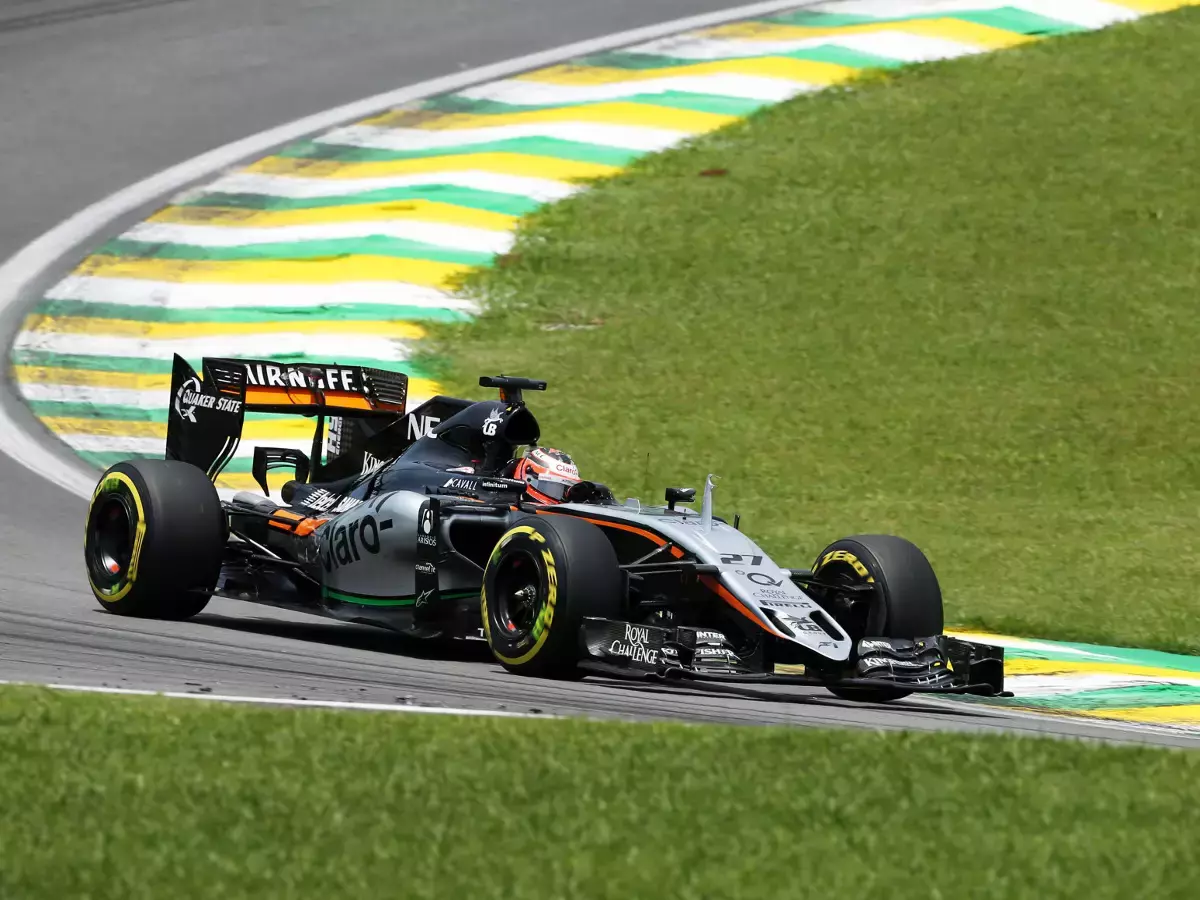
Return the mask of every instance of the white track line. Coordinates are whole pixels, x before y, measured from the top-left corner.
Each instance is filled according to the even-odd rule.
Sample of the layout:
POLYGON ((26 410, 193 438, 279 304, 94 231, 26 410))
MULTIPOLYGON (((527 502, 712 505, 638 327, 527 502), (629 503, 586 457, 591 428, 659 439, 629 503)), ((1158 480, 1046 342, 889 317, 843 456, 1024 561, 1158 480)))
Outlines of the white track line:
MULTIPOLYGON (((257 158, 282 145, 403 104, 596 53, 650 41, 678 33, 768 15, 808 5, 791 0, 770 0, 590 39, 437 78, 379 94, 272 128, 192 158, 118 191, 84 209, 29 244, 0 266, 0 314, 19 301, 44 273, 73 252, 81 252, 118 219, 251 158, 257 158)), ((87 468, 58 459, 41 445, 40 439, 24 432, 21 424, 0 405, 0 433, 5 436, 0 450, 42 477, 80 497, 89 498, 96 478, 87 468)))
POLYGON ((263 705, 385 712, 401 712, 422 714, 509 718, 552 719, 560 717, 547 714, 484 710, 479 709, 327 700, 317 700, 191 693, 60 684, 36 684, 23 682, 0 680, 0 685, 11 685, 41 687, 64 691, 135 696, 144 696, 263 705))

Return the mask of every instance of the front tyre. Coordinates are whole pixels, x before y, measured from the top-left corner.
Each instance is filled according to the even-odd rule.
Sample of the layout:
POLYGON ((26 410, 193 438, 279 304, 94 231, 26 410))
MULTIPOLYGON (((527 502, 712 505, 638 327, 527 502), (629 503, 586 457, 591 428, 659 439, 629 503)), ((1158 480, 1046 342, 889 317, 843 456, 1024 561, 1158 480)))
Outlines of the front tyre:
POLYGON ((216 490, 203 471, 187 463, 170 460, 141 459, 117 463, 102 474, 89 506, 85 539, 85 563, 90 585, 102 607, 115 614, 180 621, 195 615, 205 607, 218 580, 226 534, 226 519, 216 490))
MULTIPOLYGON (((863 600, 830 612, 855 643, 865 636, 911 639, 942 634, 944 628, 943 603, 939 584, 931 565, 922 551, 906 539, 889 535, 858 535, 832 543, 818 557, 813 567, 814 576, 823 581, 841 582, 850 585, 873 583, 878 587, 863 600)), ((831 693, 843 699, 865 702, 884 702, 908 696, 912 691, 897 688, 842 688, 829 686, 831 693)))
POLYGON ((482 594, 483 630, 494 655, 505 669, 519 674, 566 679, 576 674, 580 653, 579 633, 584 617, 614 618, 620 613, 622 581, 616 554, 602 531, 588 522, 557 513, 523 517, 498 540, 485 569, 482 594))

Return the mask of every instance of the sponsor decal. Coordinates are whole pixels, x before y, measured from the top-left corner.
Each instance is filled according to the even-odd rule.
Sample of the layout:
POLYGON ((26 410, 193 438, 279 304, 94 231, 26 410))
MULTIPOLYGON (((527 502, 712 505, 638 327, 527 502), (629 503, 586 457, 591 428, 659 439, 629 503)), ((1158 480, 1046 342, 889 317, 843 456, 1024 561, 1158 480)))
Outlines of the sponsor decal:
MULTIPOLYGON (((750 595, 756 599, 767 600, 790 600, 797 595, 780 588, 768 588, 753 591, 750 595)), ((803 603, 801 608, 810 608, 811 604, 803 603)))
MULTIPOLYGON (((793 600, 782 600, 773 598, 763 599, 762 605, 769 608, 776 609, 809 609, 813 608, 813 604, 807 601, 793 600)), ((760 593, 769 593, 767 592, 754 592, 753 596, 758 597, 760 593)))
POLYGON ((757 585, 776 588, 780 587, 783 583, 782 579, 778 580, 771 578, 768 574, 757 572, 751 572, 747 573, 741 572, 749 581, 757 585))
POLYGON ((415 441, 421 438, 432 435, 433 430, 440 422, 441 418, 425 415, 409 414, 407 417, 407 423, 408 427, 407 432, 408 439, 415 441))
POLYGON ((887 657, 865 657, 859 660, 859 665, 864 668, 889 667, 893 668, 922 669, 928 668, 928 664, 921 661, 895 659, 887 657))
POLYGON ((204 394, 202 384, 197 377, 191 377, 182 383, 176 393, 173 406, 176 413, 180 418, 196 423, 195 409, 214 409, 219 412, 238 414, 242 408, 242 401, 218 395, 204 394))
POLYGON ((340 367, 294 366, 283 366, 261 363, 246 365, 248 385, 260 387, 290 387, 306 389, 310 386, 309 374, 315 375, 316 387, 321 390, 342 391, 360 393, 364 391, 357 369, 340 367))
POLYGON ((368 514, 363 517, 321 529, 322 564, 325 570, 330 571, 361 561, 363 557, 379 554, 381 547, 380 532, 391 527, 392 520, 377 521, 373 515, 368 514))
POLYGON ((490 480, 483 480, 478 482, 478 489, 500 492, 511 492, 525 489, 523 482, 514 482, 490 480))
POLYGON ((894 650, 892 644, 888 641, 864 639, 860 641, 858 649, 860 654, 865 654, 875 652, 890 652, 894 650))
POLYGON ((488 437, 494 437, 497 433, 499 425, 503 417, 502 411, 498 409, 493 409, 488 415, 482 426, 482 433, 488 437))
POLYGON ((624 625, 624 638, 613 641, 608 649, 608 654, 629 659, 634 662, 640 662, 654 665, 658 663, 658 650, 648 648, 644 645, 650 641, 650 632, 648 627, 629 624, 624 625))
POLYGON ((448 480, 444 483, 443 488, 450 490, 461 491, 474 491, 478 489, 479 481, 473 478, 455 477, 448 480))
POLYGON ((415 605, 418 608, 422 607, 428 604, 432 598, 433 590, 426 590, 421 592, 416 596, 415 605))
POLYGON ((436 547, 437 543, 437 536, 433 534, 433 512, 431 508, 427 506, 422 509, 416 540, 417 544, 436 547))
POLYGON ((725 643, 725 638, 724 634, 718 631, 697 631, 696 636, 697 642, 712 642, 725 643))
POLYGON ((415 563, 415 572, 426 575, 433 575, 437 573, 437 568, 433 563, 426 561, 415 563))
POLYGON ((324 489, 318 489, 299 503, 305 507, 318 512, 341 513, 362 505, 363 501, 357 498, 342 496, 324 489))
POLYGON ((368 452, 364 452, 362 468, 361 471, 363 475, 374 471, 386 464, 389 460, 377 458, 368 452))
POLYGON ((813 633, 819 633, 825 631, 816 623, 807 619, 801 619, 785 615, 784 619, 787 625, 795 631, 813 633))
POLYGON ((694 658, 699 659, 711 658, 730 659, 737 659, 736 654, 731 650, 727 648, 707 647, 697 647, 694 652, 694 658))

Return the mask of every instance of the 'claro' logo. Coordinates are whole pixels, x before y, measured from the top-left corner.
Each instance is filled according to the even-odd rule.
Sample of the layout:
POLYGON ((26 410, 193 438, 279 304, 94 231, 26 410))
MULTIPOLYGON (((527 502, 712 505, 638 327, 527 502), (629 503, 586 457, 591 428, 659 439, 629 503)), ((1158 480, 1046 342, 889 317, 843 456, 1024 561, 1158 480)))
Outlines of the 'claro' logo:
POLYGON ((373 515, 368 514, 359 518, 322 529, 321 555, 323 567, 327 572, 361 561, 364 555, 374 555, 379 553, 381 548, 380 532, 392 528, 392 519, 377 521, 373 515))

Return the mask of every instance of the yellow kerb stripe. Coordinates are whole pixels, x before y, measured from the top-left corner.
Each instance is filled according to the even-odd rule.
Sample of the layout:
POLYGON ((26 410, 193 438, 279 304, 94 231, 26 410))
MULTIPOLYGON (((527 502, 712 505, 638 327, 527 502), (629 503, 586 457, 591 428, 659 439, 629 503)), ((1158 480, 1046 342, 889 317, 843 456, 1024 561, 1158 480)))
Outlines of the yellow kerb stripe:
MULTIPOLYGON (((130 438, 165 438, 167 425, 163 422, 107 420, 91 418, 40 416, 40 421, 53 432, 61 434, 82 434, 130 438)), ((241 437, 254 440, 300 440, 312 437, 314 426, 312 420, 301 417, 278 416, 267 420, 245 421, 241 437)))
MULTIPOLYGON (((227 473, 218 477, 217 482, 218 487, 257 493, 261 493, 261 488, 250 473, 227 473)), ((285 472, 269 472, 266 477, 273 496, 277 497, 280 490, 285 483, 294 479, 294 475, 289 471, 285 472)))
POLYGON ((987 49, 998 49, 1029 42, 1036 38, 953 18, 931 19, 876 23, 827 28, 819 28, 755 22, 742 23, 717 27, 702 33, 709 38, 772 41, 788 41, 827 37, 836 37, 885 31, 909 33, 914 35, 946 39, 987 49))
POLYGON ((1051 675, 1096 674, 1096 673, 1184 679, 1200 681, 1200 673, 1170 668, 1137 665, 1120 662, 1080 661, 1061 661, 1030 659, 1007 659, 1005 663, 1005 674, 1009 676, 1020 675, 1051 675))
POLYGON ((258 210, 229 207, 169 206, 152 215, 148 221, 162 223, 257 228, 265 228, 334 223, 409 220, 426 221, 507 232, 516 226, 517 216, 423 200, 289 210, 258 210))
POLYGON ((458 154, 439 157, 373 162, 342 162, 334 160, 295 159, 276 156, 266 158, 248 167, 245 171, 257 174, 347 181, 447 172, 478 171, 511 176, 533 177, 566 182, 576 179, 603 177, 619 171, 616 166, 512 153, 497 152, 458 154))
POLYGON ((367 120, 363 124, 385 127, 419 128, 429 130, 461 130, 511 125, 558 122, 591 122, 616 125, 642 126, 696 133, 702 133, 735 121, 739 117, 619 101, 498 114, 434 113, 419 111, 395 111, 367 120))
POLYGON ((1200 725, 1200 705, 1180 705, 1178 706, 1169 706, 1080 711, 1080 714, 1088 717, 1153 724, 1180 725, 1200 725))
POLYGON ((130 278, 183 283, 327 283, 373 281, 395 281, 433 287, 446 287, 451 280, 470 271, 471 266, 422 260, 360 255, 285 261, 249 260, 241 261, 144 259, 98 255, 87 258, 76 270, 76 274, 112 278, 130 278))
POLYGON ((426 330, 418 324, 402 321, 338 320, 304 320, 261 322, 158 322, 82 317, 59 317, 34 314, 26 318, 23 328, 28 331, 64 334, 86 334, 166 340, 222 335, 285 334, 366 334, 397 339, 415 340, 425 337, 426 330))
POLYGON ((826 85, 844 81, 858 74, 859 70, 836 64, 779 57, 761 57, 715 61, 673 67, 633 70, 613 68, 563 65, 540 70, 521 76, 520 80, 563 85, 597 85, 681 77, 699 77, 715 75, 738 75, 773 78, 813 84, 826 85))
POLYGON ((1142 13, 1153 13, 1166 12, 1188 6, 1200 5, 1200 0, 1109 0, 1112 4, 1142 13))

